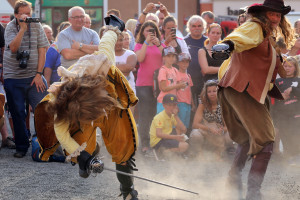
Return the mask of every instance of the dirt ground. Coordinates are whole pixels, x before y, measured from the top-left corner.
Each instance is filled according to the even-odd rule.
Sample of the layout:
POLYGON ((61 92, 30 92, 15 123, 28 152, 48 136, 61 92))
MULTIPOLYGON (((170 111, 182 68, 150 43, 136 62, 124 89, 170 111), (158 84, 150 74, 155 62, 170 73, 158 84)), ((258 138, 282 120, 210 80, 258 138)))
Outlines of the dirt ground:
MULTIPOLYGON (((31 148, 24 158, 14 158, 13 154, 16 150, 4 149, 0 149, 0 200, 95 200, 121 200, 119 189, 119 185, 115 173, 108 171, 104 171, 96 176, 92 175, 86 179, 79 177, 78 172, 78 166, 73 166, 69 163, 40 163, 32 161, 31 156, 31 148)), ((139 194, 139 199, 144 200, 227 200, 224 196, 226 179, 230 164, 233 158, 232 156, 222 160, 218 160, 208 153, 204 153, 197 158, 186 160, 180 157, 175 157, 169 161, 161 162, 157 161, 153 158, 145 157, 137 153, 136 158, 136 163, 139 170, 134 174, 198 193, 200 195, 196 195, 137 179, 135 179, 135 187, 139 194)), ((262 191, 265 200, 300 200, 300 165, 294 166, 284 162, 280 162, 276 157, 272 157, 262 187, 262 191)), ((100 155, 106 166, 115 170, 115 164, 111 162, 111 157, 107 152, 105 146, 101 145, 100 155)), ((248 161, 243 173, 244 197, 246 192, 247 175, 252 161, 248 161)), ((31 132, 33 132, 33 120, 31 120, 31 132)), ((101 136, 97 138, 101 142, 101 136)))
MULTIPOLYGON (((23 200, 32 199, 36 200, 61 199, 69 199, 76 200, 85 199, 89 200, 98 199, 108 200, 119 199, 119 185, 115 173, 106 171, 94 177, 93 175, 86 179, 80 178, 78 174, 78 166, 73 166, 69 163, 41 163, 33 162, 29 154, 23 158, 19 159, 13 157, 14 150, 4 149, 0 149, 0 200, 23 200)), ((220 200, 224 198, 226 174, 230 166, 231 158, 222 161, 216 160, 210 154, 205 154, 197 159, 185 159, 177 157, 172 160, 161 162, 154 160, 154 158, 146 158, 138 154, 136 157, 139 171, 134 174, 137 175, 196 192, 200 194, 198 196, 177 190, 136 179, 135 186, 139 193, 139 199, 146 200, 196 200, 200 199, 211 200, 220 200)), ((270 163, 262 188, 264 199, 281 200, 295 200, 300 199, 300 168, 281 163, 273 159, 270 163)), ((106 167, 115 168, 105 147, 101 147, 101 154, 106 167)), ((249 170, 250 161, 248 161, 246 167, 243 172, 243 183, 245 192, 247 173, 249 170)))

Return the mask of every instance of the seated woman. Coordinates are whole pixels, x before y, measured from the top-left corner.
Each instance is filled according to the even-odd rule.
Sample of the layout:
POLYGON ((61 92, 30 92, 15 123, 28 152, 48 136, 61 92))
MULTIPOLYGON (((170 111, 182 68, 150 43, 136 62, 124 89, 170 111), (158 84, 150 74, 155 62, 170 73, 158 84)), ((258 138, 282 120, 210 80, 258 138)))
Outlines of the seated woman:
MULTIPOLYGON (((300 138, 298 127, 300 122, 300 86, 299 69, 297 60, 293 57, 289 57, 284 61, 283 66, 286 72, 286 78, 278 78, 275 82, 281 92, 284 99, 283 101, 275 100, 275 103, 272 109, 272 116, 276 127, 279 131, 279 135, 283 145, 283 149, 284 157, 288 159, 292 159, 292 157, 299 155, 300 149, 298 142, 300 138)), ((293 162, 293 160, 290 161, 293 162)))
POLYGON ((225 125, 222 118, 221 112, 221 108, 218 102, 217 95, 217 90, 218 82, 215 80, 208 80, 205 84, 203 89, 200 95, 201 100, 196 112, 192 125, 193 129, 190 135, 190 144, 194 151, 201 150, 203 146, 207 147, 215 152, 220 158, 226 149, 233 148, 233 143, 230 138, 225 125))

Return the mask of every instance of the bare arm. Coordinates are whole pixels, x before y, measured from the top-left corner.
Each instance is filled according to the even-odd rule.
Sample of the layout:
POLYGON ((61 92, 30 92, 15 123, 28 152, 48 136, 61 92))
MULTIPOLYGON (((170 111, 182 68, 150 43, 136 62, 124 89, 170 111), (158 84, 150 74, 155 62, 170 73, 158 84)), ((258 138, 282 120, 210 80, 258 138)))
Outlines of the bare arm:
POLYGON ((116 66, 120 69, 120 71, 126 76, 128 76, 131 71, 133 71, 136 65, 137 61, 137 56, 134 54, 130 55, 127 59, 126 64, 121 64, 116 66))
POLYGON ((143 8, 143 13, 141 13, 138 19, 138 20, 142 25, 145 21, 146 15, 144 14, 146 14, 153 10, 155 7, 154 3, 148 3, 144 9, 143 8))
POLYGON ((76 41, 72 40, 72 42, 73 42, 71 47, 73 48, 71 49, 74 49, 82 51, 86 54, 91 54, 95 52, 93 51, 98 51, 98 45, 89 44, 91 45, 86 44, 82 44, 82 46, 80 49, 80 43, 76 41))
MULTIPOLYGON (((46 48, 38 48, 38 61, 37 72, 41 72, 43 71, 43 67, 45 64, 46 52, 46 48)), ((33 80, 32 79, 31 85, 35 84, 36 87, 38 92, 44 92, 46 90, 46 86, 43 81, 42 76, 43 75, 37 74, 36 75, 33 80)))
POLYGON ((75 49, 71 49, 65 48, 67 49, 63 49, 61 52, 61 55, 65 58, 63 59, 70 60, 78 59, 83 56, 87 54, 82 51, 75 49))
POLYGON ((184 89, 186 87, 186 83, 185 82, 181 82, 174 85, 167 85, 167 80, 164 80, 159 82, 159 87, 161 91, 166 92, 170 91, 174 89, 184 89))
POLYGON ((219 67, 208 66, 207 58, 206 57, 206 53, 204 49, 200 49, 198 52, 198 61, 201 68, 201 71, 203 75, 208 74, 214 74, 218 73, 219 67))
MULTIPOLYGON (((23 36, 27 29, 27 24, 24 22, 19 22, 20 28, 20 29, 16 36, 9 45, 9 47, 12 53, 16 53, 18 50, 21 44, 23 36)), ((21 18, 23 19, 22 16, 21 18)), ((25 16, 24 19, 26 18, 25 16)))
POLYGON ((209 128, 206 126, 202 124, 203 118, 204 105, 203 104, 199 104, 194 117, 193 123, 192 125, 193 129, 200 129, 204 130, 209 131, 209 128))
POLYGON ((47 67, 44 69, 44 76, 47 82, 48 87, 49 89, 51 77, 52 73, 52 69, 47 67))
POLYGON ((293 56, 297 55, 298 50, 299 52, 300 46, 300 38, 298 38, 295 43, 294 45, 288 53, 289 56, 293 56))

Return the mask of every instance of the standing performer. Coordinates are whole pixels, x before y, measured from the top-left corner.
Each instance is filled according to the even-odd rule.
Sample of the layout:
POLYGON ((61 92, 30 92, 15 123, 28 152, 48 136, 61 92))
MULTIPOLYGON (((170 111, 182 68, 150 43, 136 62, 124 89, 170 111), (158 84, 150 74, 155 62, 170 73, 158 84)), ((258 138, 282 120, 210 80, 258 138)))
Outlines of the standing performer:
MULTIPOLYGON (((130 174, 135 166, 133 157, 137 147, 137 132, 135 122, 129 107, 135 105, 138 100, 125 77, 119 69, 115 67, 115 61, 114 46, 120 33, 124 28, 124 23, 116 17, 112 15, 105 19, 107 27, 99 45, 99 50, 90 55, 83 56, 67 70, 60 66, 58 70, 62 78, 62 83, 53 83, 49 89, 50 94, 46 96, 36 109, 35 116, 37 135, 41 148, 40 159, 46 161, 60 144, 68 155, 66 159, 79 164, 79 176, 87 178, 95 166, 101 167, 96 172, 100 173, 103 169, 103 162, 94 157, 99 151, 96 141, 96 128, 99 127, 102 131, 102 136, 108 151, 112 156, 112 161, 116 163, 116 169, 130 174)), ((128 176, 117 174, 117 177, 121 185, 120 189, 124 199, 137 200, 137 192, 133 186, 133 179, 128 176)))
POLYGON ((241 198, 242 190, 241 171, 244 167, 247 159, 247 153, 252 159, 252 163, 248 178, 247 200, 261 200, 261 194, 260 190, 269 161, 271 157, 275 135, 273 124, 269 111, 269 102, 267 94, 275 98, 283 99, 280 92, 274 83, 277 73, 284 78, 284 74, 280 54, 275 45, 274 37, 281 33, 287 45, 290 45, 293 39, 293 32, 290 25, 284 16, 291 11, 291 6, 285 6, 283 0, 265 0, 263 4, 254 4, 248 8, 248 13, 251 17, 248 21, 244 23, 224 39, 221 44, 215 45, 212 50, 214 59, 227 59, 232 51, 231 59, 225 60, 220 69, 219 74, 220 79, 218 97, 222 108, 224 120, 233 141, 238 142, 238 148, 233 163, 229 172, 228 182, 232 189, 232 196, 228 199, 241 198))

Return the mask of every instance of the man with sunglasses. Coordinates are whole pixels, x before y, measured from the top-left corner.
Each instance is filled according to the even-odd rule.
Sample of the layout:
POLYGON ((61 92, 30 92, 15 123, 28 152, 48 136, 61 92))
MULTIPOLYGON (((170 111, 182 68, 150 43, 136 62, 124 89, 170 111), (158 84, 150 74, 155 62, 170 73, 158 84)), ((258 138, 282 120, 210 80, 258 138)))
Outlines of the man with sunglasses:
POLYGON ((98 50, 98 46, 100 41, 98 34, 94 30, 84 27, 86 18, 84 8, 76 6, 69 9, 68 14, 68 19, 71 24, 71 26, 67 28, 60 33, 58 37, 58 41, 57 42, 59 51, 62 56, 61 61, 62 66, 68 68, 73 64, 81 57, 87 54, 91 54, 95 51, 98 50))

